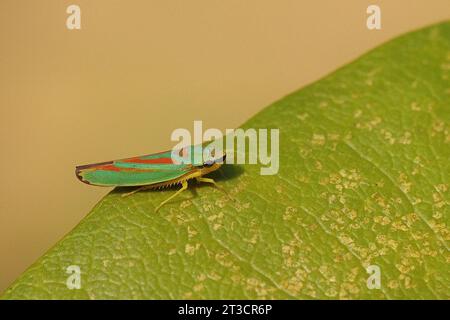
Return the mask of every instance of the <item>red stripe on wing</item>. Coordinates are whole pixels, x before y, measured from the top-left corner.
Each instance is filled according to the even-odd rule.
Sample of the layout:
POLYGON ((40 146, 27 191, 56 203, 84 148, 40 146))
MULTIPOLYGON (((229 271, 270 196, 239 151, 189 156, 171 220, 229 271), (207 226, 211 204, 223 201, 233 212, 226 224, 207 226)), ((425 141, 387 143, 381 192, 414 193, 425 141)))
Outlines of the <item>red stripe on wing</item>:
POLYGON ((173 164, 173 162, 171 158, 166 158, 148 159, 142 159, 139 157, 134 157, 136 158, 131 158, 123 160, 120 161, 123 162, 134 163, 149 164, 173 164))
POLYGON ((108 164, 110 165, 104 165, 96 167, 94 168, 97 170, 109 171, 113 171, 120 172, 118 171, 127 172, 146 172, 155 171, 152 169, 146 169, 134 168, 130 168, 118 167, 113 164, 108 164))
POLYGON ((125 171, 121 168, 116 167, 114 164, 108 164, 106 165, 96 166, 95 168, 96 170, 111 171, 125 171))

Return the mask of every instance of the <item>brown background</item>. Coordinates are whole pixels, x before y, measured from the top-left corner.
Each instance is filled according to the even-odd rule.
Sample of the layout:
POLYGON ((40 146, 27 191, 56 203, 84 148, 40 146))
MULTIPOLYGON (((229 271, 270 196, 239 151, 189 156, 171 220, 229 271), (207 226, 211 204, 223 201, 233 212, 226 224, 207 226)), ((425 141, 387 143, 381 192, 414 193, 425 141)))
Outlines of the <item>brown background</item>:
POLYGON ((407 31, 450 18, 450 0, 340 1, 260 0, 124 1, 101 0, 91 1, 34 1, 0 0, 0 171, 0 292, 60 238, 75 226, 108 189, 86 186, 74 177, 74 165, 160 151, 171 147, 170 134, 177 127, 192 128, 192 120, 203 120, 205 127, 234 128, 268 104, 294 90, 321 77, 381 43, 407 31), (369 31, 366 27, 366 9, 369 4, 379 4, 382 11, 382 31, 369 31), (82 29, 70 31, 65 27, 66 7, 71 4, 80 5, 82 14, 82 29))

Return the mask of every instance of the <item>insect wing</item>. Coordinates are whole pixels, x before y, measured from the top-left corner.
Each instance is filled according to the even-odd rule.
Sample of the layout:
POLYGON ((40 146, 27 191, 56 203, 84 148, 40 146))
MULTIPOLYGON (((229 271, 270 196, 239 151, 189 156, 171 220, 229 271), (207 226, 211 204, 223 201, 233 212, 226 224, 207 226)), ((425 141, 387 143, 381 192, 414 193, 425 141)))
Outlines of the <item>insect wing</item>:
POLYGON ((76 167, 76 175, 81 181, 89 184, 103 186, 132 186, 149 185, 172 180, 178 178, 192 170, 193 166, 189 164, 177 164, 172 161, 171 155, 171 151, 170 151, 118 160, 81 166, 76 167))

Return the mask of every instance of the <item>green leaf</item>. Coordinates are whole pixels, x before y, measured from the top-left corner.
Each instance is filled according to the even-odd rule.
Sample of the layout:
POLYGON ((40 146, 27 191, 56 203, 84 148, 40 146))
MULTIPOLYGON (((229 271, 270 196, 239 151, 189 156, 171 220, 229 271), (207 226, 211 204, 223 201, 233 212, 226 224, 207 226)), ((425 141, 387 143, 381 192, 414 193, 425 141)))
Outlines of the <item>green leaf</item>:
POLYGON ((126 198, 121 197, 122 189, 115 190, 105 197, 78 226, 26 271, 3 295, 3 299, 72 298, 108 299, 113 298, 177 299, 188 298, 282 298, 361 298, 449 298, 449 231, 448 227, 450 132, 450 22, 445 22, 401 37, 385 44, 321 80, 288 96, 268 107, 247 122, 242 128, 280 128, 280 170, 278 175, 262 176, 258 165, 226 166, 213 176, 238 201, 232 201, 214 187, 193 185, 190 189, 155 213, 154 208, 176 190, 142 192, 126 198), (81 290, 68 290, 66 267, 77 264, 81 269, 81 290), (381 289, 368 289, 368 265, 377 265, 381 272, 381 289))

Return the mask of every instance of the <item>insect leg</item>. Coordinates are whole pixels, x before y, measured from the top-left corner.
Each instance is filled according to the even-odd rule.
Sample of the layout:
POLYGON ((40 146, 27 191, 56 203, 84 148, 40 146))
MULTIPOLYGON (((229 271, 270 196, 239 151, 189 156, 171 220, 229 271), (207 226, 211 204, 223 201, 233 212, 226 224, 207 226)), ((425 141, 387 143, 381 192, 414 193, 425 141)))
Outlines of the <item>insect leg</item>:
POLYGON ((149 185, 145 185, 147 186, 142 186, 130 192, 122 194, 121 196, 124 197, 126 197, 138 192, 148 189, 150 189, 153 187, 149 185))
POLYGON ((210 183, 214 185, 214 186, 219 188, 216 182, 212 179, 210 178, 198 177, 196 178, 197 182, 201 182, 210 183))
POLYGON ((174 194, 167 199, 162 202, 155 210, 156 213, 162 206, 175 197, 180 194, 180 193, 188 188, 188 184, 186 180, 182 181, 182 187, 174 194))
POLYGON ((218 189, 226 194, 231 200, 236 200, 231 197, 231 196, 225 189, 221 187, 212 179, 210 178, 198 177, 196 178, 197 182, 203 182, 212 184, 218 189))

